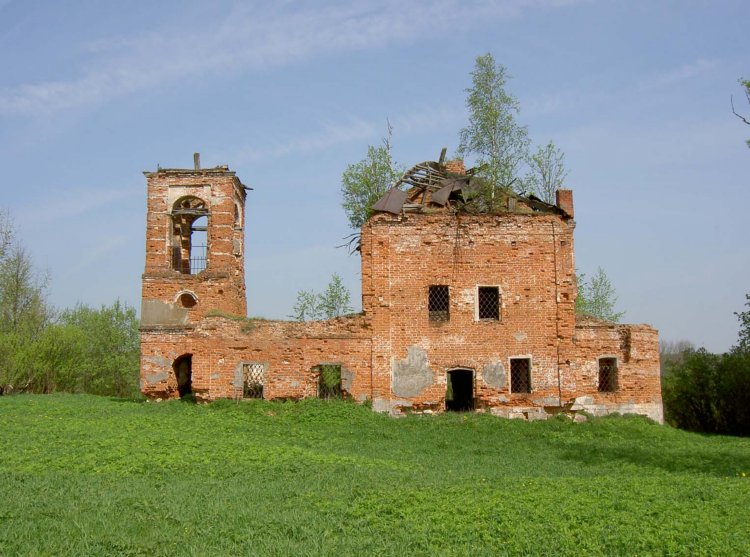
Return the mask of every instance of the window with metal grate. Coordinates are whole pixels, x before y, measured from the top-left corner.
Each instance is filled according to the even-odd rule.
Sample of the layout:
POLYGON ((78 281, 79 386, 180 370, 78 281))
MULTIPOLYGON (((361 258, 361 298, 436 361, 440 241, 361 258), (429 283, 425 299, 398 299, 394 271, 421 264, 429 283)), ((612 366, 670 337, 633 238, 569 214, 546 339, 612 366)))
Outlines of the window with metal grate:
POLYGON ((449 291, 449 287, 446 285, 429 285, 428 303, 429 319, 431 321, 449 321, 449 308, 450 304, 449 291))
POLYGON ((478 319, 483 320, 500 320, 500 302, 499 287, 495 286, 478 286, 478 296, 477 300, 478 304, 478 319))
POLYGON ((243 363, 243 398, 252 398, 263 399, 263 394, 264 377, 265 365, 258 363, 243 363))
POLYGON ((511 366, 511 393, 531 393, 531 379, 530 375, 531 367, 531 360, 528 358, 514 358, 510 360, 511 366))
POLYGON ((617 389, 617 362, 616 358, 599 358, 598 381, 598 392, 615 392, 617 389))

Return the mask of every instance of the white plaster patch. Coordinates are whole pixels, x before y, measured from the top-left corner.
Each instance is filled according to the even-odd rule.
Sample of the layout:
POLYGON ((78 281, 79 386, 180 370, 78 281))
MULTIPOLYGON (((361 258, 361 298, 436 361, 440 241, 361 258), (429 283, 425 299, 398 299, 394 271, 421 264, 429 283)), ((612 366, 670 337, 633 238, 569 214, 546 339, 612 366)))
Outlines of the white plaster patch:
POLYGON ((475 289, 471 288, 467 288, 469 289, 464 289, 460 291, 459 299, 462 304, 467 305, 473 305, 475 297, 475 289))

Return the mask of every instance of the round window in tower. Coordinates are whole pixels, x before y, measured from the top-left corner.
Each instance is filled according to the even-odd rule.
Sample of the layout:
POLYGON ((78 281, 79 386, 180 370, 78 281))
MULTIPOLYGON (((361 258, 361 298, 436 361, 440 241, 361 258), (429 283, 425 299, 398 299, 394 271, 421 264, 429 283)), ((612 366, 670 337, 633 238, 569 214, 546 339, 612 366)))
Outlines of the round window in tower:
POLYGON ((179 300, 180 305, 184 308, 189 309, 194 307, 197 303, 196 297, 192 294, 187 292, 180 295, 179 300))

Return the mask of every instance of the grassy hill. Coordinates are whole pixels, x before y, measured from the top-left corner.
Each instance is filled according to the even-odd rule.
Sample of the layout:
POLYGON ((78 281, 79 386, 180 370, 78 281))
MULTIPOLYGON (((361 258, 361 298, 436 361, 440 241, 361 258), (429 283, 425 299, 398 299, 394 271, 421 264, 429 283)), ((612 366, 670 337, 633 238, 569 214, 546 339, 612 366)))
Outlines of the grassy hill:
POLYGON ((750 439, 700 436, 656 425, 641 418, 606 418, 579 424, 561 420, 527 423, 467 414, 392 419, 354 404, 310 400, 298 403, 224 402, 207 405, 132 402, 86 396, 0 396, 0 555, 171 555, 466 554, 631 555, 665 554, 750 555, 750 439))

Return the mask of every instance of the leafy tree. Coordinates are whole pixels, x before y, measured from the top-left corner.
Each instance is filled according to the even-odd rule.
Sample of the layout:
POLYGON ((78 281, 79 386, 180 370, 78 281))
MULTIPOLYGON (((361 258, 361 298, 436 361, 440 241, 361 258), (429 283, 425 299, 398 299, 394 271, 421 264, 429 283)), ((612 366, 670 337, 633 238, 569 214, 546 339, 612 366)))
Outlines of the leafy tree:
POLYGON ((32 334, 39 332, 49 320, 50 312, 46 304, 44 294, 47 278, 39 276, 26 249, 16 240, 9 213, 0 213, 0 331, 17 331, 22 330, 32 334))
POLYGON ((499 187, 511 187, 517 179, 521 168, 528 156, 529 142, 527 128, 518 124, 516 118, 520 110, 520 105, 516 98, 506 90, 506 82, 509 77, 505 67, 496 63, 491 53, 477 57, 472 75, 472 86, 466 90, 467 96, 466 104, 469 111, 469 125, 460 131, 460 139, 458 153, 462 157, 471 154, 476 155, 477 163, 482 167, 478 174, 485 179, 488 187, 484 193, 485 201, 490 208, 494 206, 495 190, 499 187))
POLYGON ((663 381, 663 397, 666 420, 677 427, 693 431, 750 436, 750 352, 736 349, 721 355, 712 354, 703 349, 688 351, 681 362, 668 365, 663 381))
POLYGON ((664 375, 662 395, 667 422, 678 427, 694 431, 713 432, 717 430, 713 400, 709 393, 716 393, 716 374, 719 357, 709 353, 704 348, 694 351, 688 351, 681 362, 668 365, 664 375))
POLYGON ((27 252, 17 239, 9 213, 3 211, 0 215, 0 394, 17 385, 29 384, 26 363, 35 353, 30 347, 39 341, 40 335, 50 318, 50 311, 46 304, 44 295, 46 280, 39 277, 27 252))
POLYGON ((56 322, 48 323, 33 336, 22 330, 0 332, 0 395, 5 391, 47 393, 56 391, 79 392, 122 397, 138 395, 138 380, 140 361, 139 326, 134 309, 117 301, 110 306, 103 306, 97 310, 82 305, 62 313, 56 322))
POLYGON ((327 318, 337 317, 351 312, 353 309, 350 305, 350 294, 348 290, 344 285, 340 276, 336 273, 334 273, 326 289, 320 296, 320 305, 323 315, 327 318))
POLYGON ((11 391, 46 393, 56 391, 85 392, 104 395, 131 396, 138 393, 138 379, 140 363, 139 326, 134 309, 117 301, 110 306, 102 306, 99 310, 82 305, 64 312, 55 320, 45 300, 46 277, 39 277, 25 248, 16 240, 10 216, 4 212, 0 216, 0 394, 11 391))
POLYGON ((3 261, 6 257, 9 251, 13 241, 13 232, 11 219, 8 212, 6 211, 0 213, 0 261, 3 261))
POLYGON ((568 174, 564 162, 564 154, 561 149, 557 148, 551 140, 544 147, 538 146, 536 152, 529 157, 529 171, 526 176, 523 183, 525 187, 545 202, 552 204, 556 201, 555 194, 557 190, 562 188, 568 174))
POLYGON ((660 340, 659 345, 659 351, 660 367, 662 376, 669 365, 682 363, 687 353, 696 350, 696 346, 691 342, 686 340, 674 341, 660 340))
POLYGON ((371 207, 399 179, 401 173, 392 158, 391 149, 392 128, 389 122, 387 131, 387 135, 379 146, 368 146, 367 155, 364 159, 356 163, 348 165, 342 176, 342 185, 341 190, 343 199, 342 204, 352 229, 359 229, 365 223, 372 213, 371 207))
POLYGON ((125 397, 137 394, 139 390, 140 345, 139 324, 134 308, 117 300, 110 306, 102 305, 98 310, 79 303, 74 309, 63 312, 60 318, 61 326, 75 327, 86 340, 75 372, 77 381, 76 390, 96 394, 125 397))
POLYGON ((584 273, 577 275, 578 289, 578 296, 576 300, 576 312, 580 314, 587 315, 614 322, 618 322, 625 312, 615 312, 614 308, 617 302, 617 297, 616 292, 611 282, 600 266, 590 281, 586 281, 584 273))
MULTIPOLYGON (((742 78, 738 80, 741 86, 743 87, 745 96, 750 105, 750 80, 742 78)), ((734 115, 738 117, 741 121, 750 126, 750 120, 736 111, 734 105, 733 100, 734 99, 730 97, 732 107, 732 111, 734 115)), ((750 140, 747 140, 748 147, 750 147, 750 140)))
POLYGON ((22 392, 49 393, 57 391, 80 392, 78 367, 84 354, 85 348, 89 340, 79 328, 58 324, 46 325, 34 338, 27 338, 18 345, 14 357, 14 375, 13 380, 14 390, 22 392))
MULTIPOLYGON (((663 398, 666 418, 669 423, 681 428, 695 431, 750 436, 750 344, 750 309, 736 314, 740 322, 739 343, 727 353, 718 355, 709 353, 703 349, 689 349, 678 359, 667 361, 663 378, 663 398)), ((746 295, 746 306, 750 308, 750 295, 746 295)))
POLYGON ((324 293, 317 293, 313 291, 299 291, 297 295, 297 301, 293 309, 292 318, 297 321, 305 321, 335 318, 350 312, 354 309, 350 306, 350 294, 339 275, 334 273, 324 293))
POLYGON ((750 294, 746 294, 746 301, 745 306, 749 308, 749 309, 742 312, 734 312, 740 322, 740 328, 737 349, 750 352, 750 294))
POLYGON ((297 292, 297 300, 292 310, 292 314, 290 317, 297 321, 304 321, 319 320, 324 318, 320 305, 319 294, 313 291, 308 291, 302 290, 297 292))

